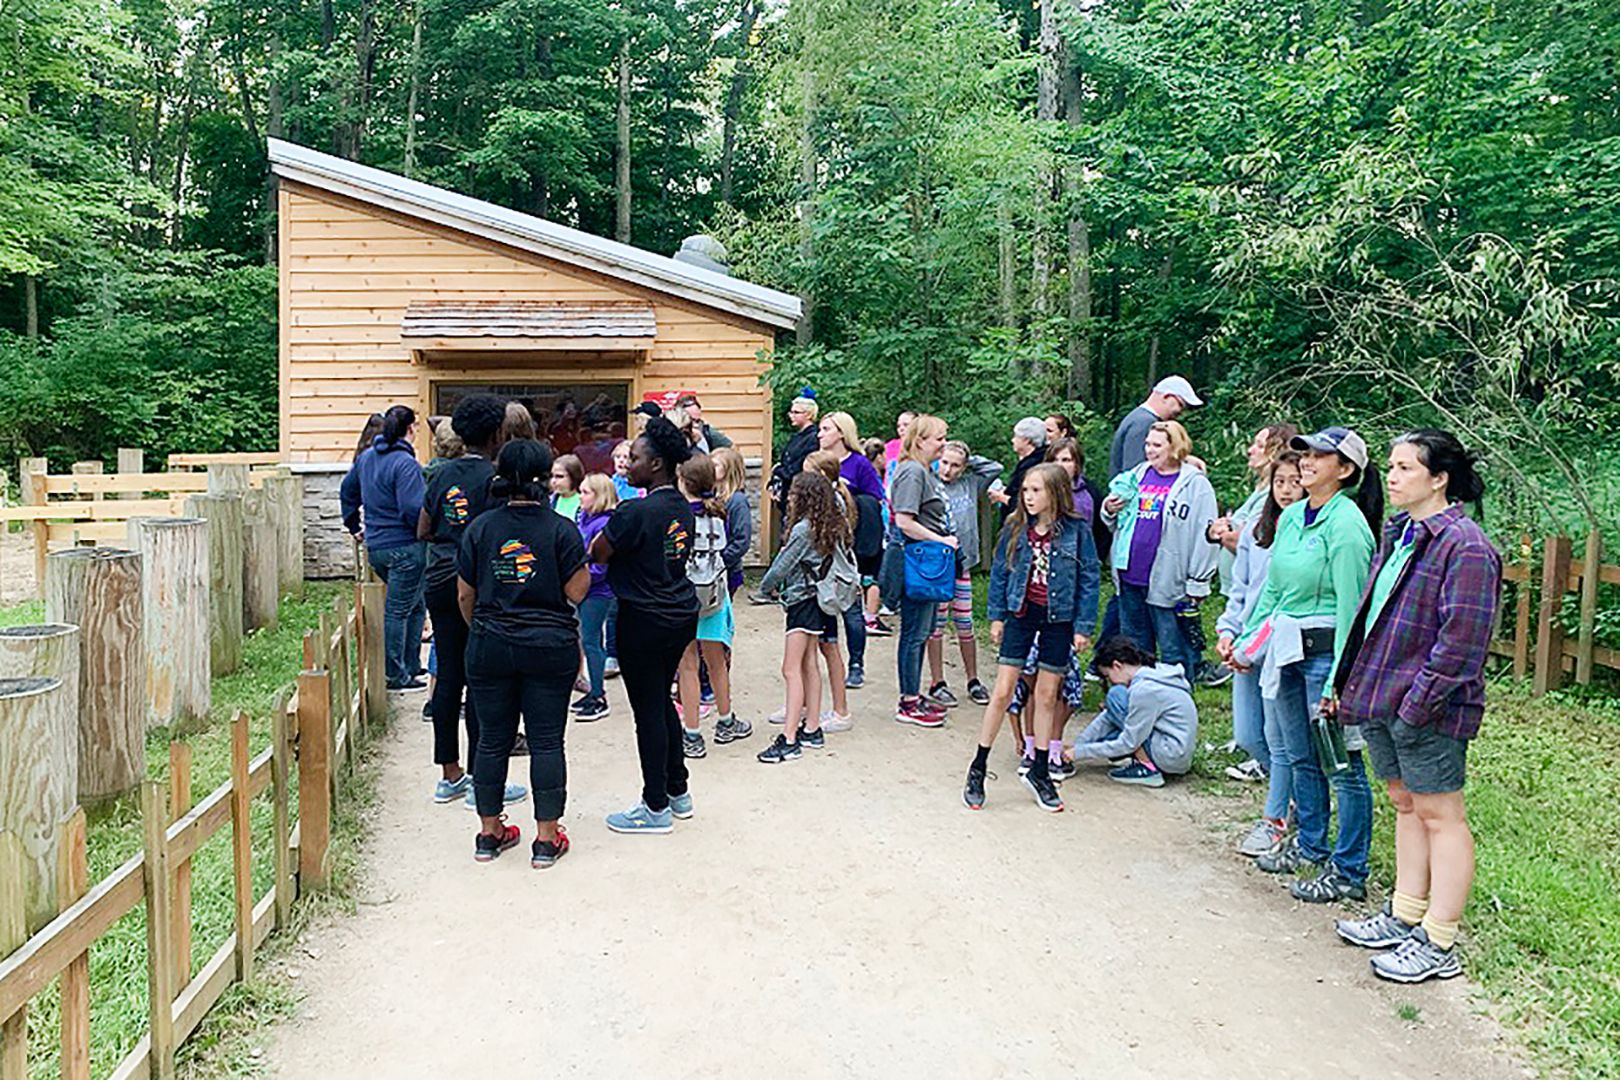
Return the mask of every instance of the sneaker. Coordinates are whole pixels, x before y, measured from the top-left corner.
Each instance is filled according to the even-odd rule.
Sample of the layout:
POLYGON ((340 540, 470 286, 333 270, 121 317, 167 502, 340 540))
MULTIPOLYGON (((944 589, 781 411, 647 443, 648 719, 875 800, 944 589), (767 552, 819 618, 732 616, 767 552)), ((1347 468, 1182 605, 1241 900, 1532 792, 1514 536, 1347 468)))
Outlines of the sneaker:
POLYGON ((606 657, 604 667, 604 678, 610 679, 619 677, 620 673, 619 661, 614 657, 606 657))
POLYGON ((970 679, 966 688, 970 699, 976 704, 982 706, 988 704, 991 696, 989 691, 979 679, 970 679))
POLYGON ((1021 756, 1017 770, 1017 774, 1020 778, 1025 776, 1032 769, 1034 762, 1033 754, 1021 756))
POLYGON ((1137 760, 1133 760, 1123 766, 1110 770, 1108 774, 1109 778, 1119 783, 1155 788, 1163 787, 1165 782, 1162 773, 1154 766, 1137 760))
POLYGON ((945 682, 941 681, 937 683, 927 691, 925 697, 934 703, 947 709, 956 707, 960 704, 958 700, 945 682))
POLYGON ((669 811, 675 818, 685 820, 694 817, 694 805, 692 796, 689 792, 681 795, 669 795, 669 811))
POLYGON ((682 735, 682 746, 684 757, 691 759, 705 758, 707 753, 705 741, 701 732, 683 728, 682 735))
POLYGON ((521 840, 519 827, 503 824, 501 835, 489 835, 480 831, 475 840, 475 862, 491 862, 505 851, 516 845, 521 840))
POLYGON ((769 746, 756 755, 759 762, 767 764, 775 764, 798 760, 803 755, 798 742, 788 743, 784 734, 778 734, 769 746))
POLYGON ((557 831, 557 838, 555 842, 536 839, 531 846, 531 866, 535 869, 547 869, 554 865, 570 849, 570 842, 563 828, 559 825, 557 831))
POLYGON ((881 603, 877 614, 880 620, 884 616, 894 617, 897 613, 886 604, 881 603))
POLYGON ((848 732, 854 728, 852 715, 830 712, 823 714, 820 730, 823 732, 834 733, 848 732))
POLYGON ((714 739, 716 743, 722 745, 751 736, 753 729, 751 724, 747 721, 739 719, 734 715, 719 718, 716 722, 714 730, 714 739))
POLYGON ((1351 881, 1334 869, 1327 869, 1314 878, 1296 880, 1290 884, 1290 893, 1295 899, 1309 903, 1330 903, 1351 900, 1360 901, 1366 898, 1366 890, 1364 884, 1351 881))
POLYGON ((423 678, 413 677, 402 681, 391 681, 386 684, 388 691, 412 691, 425 689, 427 685, 423 678))
POLYGON ((645 833, 650 834, 666 834, 673 831, 673 814, 670 807, 660 811, 653 811, 643 803, 639 803, 626 810, 608 815, 605 820, 607 826, 611 831, 627 834, 645 833))
MULTIPOLYGON (((529 793, 527 788, 520 784, 510 783, 505 786, 503 794, 503 806, 508 806, 522 802, 528 798, 529 793)), ((470 784, 465 795, 464 805, 469 811, 477 812, 476 795, 470 784)))
POLYGON ((1269 778, 1265 769, 1257 760, 1251 758, 1240 764, 1226 767, 1224 771, 1226 776, 1234 781, 1245 782, 1264 782, 1269 778))
POLYGON ((705 688, 700 691, 700 706, 714 706, 716 702, 714 691, 710 688, 705 688))
POLYGON ((1227 684, 1232 678, 1234 673, 1232 669, 1223 663, 1205 665, 1198 678, 1198 685, 1207 688, 1214 688, 1227 684))
POLYGON ((700 703, 699 717, 700 722, 709 718, 717 713, 716 706, 711 702, 700 703))
POLYGON ((985 802, 985 793, 984 786, 987 775, 987 770, 974 766, 970 766, 962 795, 962 801, 969 810, 981 810, 985 802))
POLYGON ((1087 669, 1083 674, 1083 681, 1089 683, 1101 683, 1101 677, 1094 671, 1087 669))
POLYGON ((1048 777, 1055 783, 1060 783, 1073 777, 1076 771, 1074 765, 1068 761, 1058 762, 1048 762, 1048 777))
POLYGON ((851 665, 848 670, 846 677, 845 684, 845 689, 861 689, 864 685, 864 671, 862 667, 857 665, 851 665))
POLYGON ((1455 949, 1442 949, 1432 943, 1424 929, 1420 926, 1413 928, 1407 939, 1391 951, 1372 957, 1370 962, 1373 972, 1377 977, 1390 981, 1409 984, 1423 982, 1430 978, 1449 979, 1462 974, 1462 967, 1455 949))
POLYGON ((1384 949, 1398 946, 1407 941, 1418 927, 1406 923, 1394 916, 1391 903, 1387 902, 1378 912, 1365 918, 1354 920, 1341 919, 1335 921, 1335 930, 1344 942, 1370 949, 1384 949))
POLYGON ((908 701, 902 701, 897 708, 895 718, 897 722, 907 723, 926 728, 938 728, 944 726, 945 720, 943 712, 929 706, 919 698, 908 701))
POLYGON ((605 696, 593 697, 584 700, 575 710, 575 719, 580 722, 592 722, 603 719, 609 715, 610 709, 605 696))
POLYGON ((801 729, 798 734, 798 743, 802 748, 819 750, 824 749, 826 744, 824 730, 820 728, 813 732, 801 729))
POLYGON ((452 802, 459 798, 465 797, 471 788, 472 778, 470 773, 464 772, 458 780, 452 781, 442 778, 437 783, 434 791, 433 799, 435 803, 444 804, 452 802))
POLYGON ((1254 825, 1239 844, 1238 850, 1241 855, 1253 858, 1257 858, 1272 850, 1283 836, 1285 829, 1282 825, 1262 817, 1254 825))
POLYGON ((1061 812, 1064 808, 1063 802, 1055 786, 1048 777, 1031 771, 1021 776, 1021 782, 1031 793, 1039 807, 1048 812, 1061 812))
POLYGON ((524 757, 529 756, 530 752, 529 746, 526 734, 520 732, 515 737, 513 747, 511 754, 512 757, 524 757))
POLYGON ((431 721, 433 717, 433 706, 431 696, 422 706, 422 716, 424 721, 431 721))
POLYGON ((883 622, 881 618, 876 618, 868 628, 869 635, 879 637, 887 637, 893 634, 893 629, 883 622))
POLYGON ((1263 872, 1275 874, 1293 874, 1301 868, 1320 868, 1320 864, 1306 858, 1299 846, 1297 837, 1279 841, 1272 849, 1257 857, 1256 866, 1263 872))

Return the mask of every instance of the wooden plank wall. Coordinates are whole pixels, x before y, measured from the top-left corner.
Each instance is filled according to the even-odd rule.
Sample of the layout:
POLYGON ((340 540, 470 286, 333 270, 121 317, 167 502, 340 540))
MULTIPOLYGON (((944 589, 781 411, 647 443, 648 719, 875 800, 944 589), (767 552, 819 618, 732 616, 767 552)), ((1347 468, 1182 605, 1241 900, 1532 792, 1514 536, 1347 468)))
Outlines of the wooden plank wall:
POLYGON ((283 461, 347 461, 366 416, 396 402, 410 403, 425 415, 429 379, 510 381, 515 372, 537 382, 626 377, 632 370, 623 358, 547 354, 415 364, 399 342, 399 323, 409 301, 420 299, 485 299, 642 300, 655 306, 657 342, 631 384, 632 405, 642 392, 690 388, 703 398, 706 421, 728 432, 744 455, 770 458, 770 396, 759 384, 758 352, 774 344, 770 327, 468 236, 284 181, 281 190, 281 428, 283 461))

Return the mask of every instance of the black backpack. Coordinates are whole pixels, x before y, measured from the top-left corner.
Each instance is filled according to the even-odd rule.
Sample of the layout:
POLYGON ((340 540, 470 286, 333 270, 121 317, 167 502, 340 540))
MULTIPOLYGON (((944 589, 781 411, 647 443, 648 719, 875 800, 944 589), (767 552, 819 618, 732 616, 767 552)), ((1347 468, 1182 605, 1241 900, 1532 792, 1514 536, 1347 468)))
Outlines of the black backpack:
POLYGON ((883 546, 882 506, 878 499, 866 493, 855 493, 857 513, 853 547, 857 558, 874 558, 881 553, 883 546))

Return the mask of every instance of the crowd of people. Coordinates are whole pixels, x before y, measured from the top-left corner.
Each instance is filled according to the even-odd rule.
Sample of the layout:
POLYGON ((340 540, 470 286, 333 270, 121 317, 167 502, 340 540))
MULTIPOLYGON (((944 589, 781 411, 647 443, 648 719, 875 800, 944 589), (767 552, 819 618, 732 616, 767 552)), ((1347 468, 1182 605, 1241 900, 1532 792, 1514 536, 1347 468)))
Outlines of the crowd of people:
MULTIPOLYGON (((1067 416, 1025 417, 1011 427, 1012 470, 952 438, 944 418, 906 410, 892 440, 864 440, 849 412, 826 413, 808 388, 789 404, 790 437, 766 485, 763 512, 780 514, 781 544, 750 600, 783 608, 781 728, 755 756, 768 766, 796 761, 856 723, 849 693, 865 687, 868 638, 896 634, 897 722, 937 730, 964 699, 983 710, 960 798, 973 811, 989 799, 990 755, 1001 727, 1012 726, 1018 781, 1041 811, 1063 810, 1062 785, 1091 765, 1118 783, 1152 789, 1192 769, 1200 727, 1194 688, 1230 685, 1234 741, 1250 758, 1227 774, 1267 785, 1261 814, 1237 846, 1263 872, 1285 876, 1296 899, 1313 904, 1365 900, 1374 819, 1368 764, 1394 804, 1397 875, 1392 899, 1369 917, 1337 921, 1340 937, 1374 950, 1374 972, 1404 983, 1461 973, 1453 942, 1473 877, 1473 844, 1463 805, 1466 751, 1481 722, 1485 657, 1500 591, 1501 559, 1464 507, 1484 495, 1474 456, 1446 431, 1419 429, 1392 440, 1381 480, 1366 440, 1343 425, 1305 434, 1284 420, 1264 426, 1246 447, 1254 488, 1225 513, 1180 416, 1204 404, 1186 378, 1169 376, 1117 425, 1103 482, 1087 477, 1086 456, 1067 416), (945 636, 956 639, 964 677, 959 698, 944 674, 945 636), (1096 712, 1070 735, 1089 682, 1098 684, 1096 712), (1202 614, 1217 591, 1223 596, 1210 653, 1202 614), (996 651, 994 675, 980 679, 980 626, 996 651), (974 602, 974 570, 989 567, 983 611, 974 602), (992 534, 979 534, 986 503, 998 510, 992 534)), ((607 717, 606 678, 623 677, 643 779, 639 800, 605 822, 616 833, 666 833, 694 812, 688 761, 754 733, 733 707, 731 666, 744 557, 755 537, 744 460, 686 392, 668 407, 646 402, 633 413, 633 433, 588 466, 577 454, 554 455, 522 405, 475 394, 435 425, 433 462, 417 466, 414 412, 400 404, 375 419, 342 486, 343 515, 387 589, 385 629, 389 687, 423 688, 423 620, 430 617, 436 801, 462 801, 480 817, 474 857, 488 862, 521 841, 503 810, 532 796, 537 827, 530 862, 547 868, 567 853, 565 724, 607 717), (505 782, 511 756, 528 753, 530 787, 505 782)))

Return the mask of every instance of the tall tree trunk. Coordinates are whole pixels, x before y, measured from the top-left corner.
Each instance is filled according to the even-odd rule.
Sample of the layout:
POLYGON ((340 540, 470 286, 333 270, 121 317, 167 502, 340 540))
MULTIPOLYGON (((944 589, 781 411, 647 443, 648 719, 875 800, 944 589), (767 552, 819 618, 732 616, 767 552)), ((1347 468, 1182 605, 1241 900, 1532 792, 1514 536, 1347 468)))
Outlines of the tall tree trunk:
POLYGON ((620 42, 617 65, 618 85, 616 121, 616 145, 615 176, 616 198, 615 239, 626 244, 630 242, 632 233, 631 220, 631 136, 630 113, 631 71, 630 44, 627 34, 620 42))
MULTIPOLYGON (((1067 206, 1068 320, 1069 324, 1067 397, 1071 400, 1086 400, 1092 396, 1091 345, 1090 328, 1092 298, 1090 232, 1081 207, 1082 164, 1071 154, 1064 169, 1064 188, 1067 206)), ((1083 81, 1076 59, 1065 46, 1062 55, 1063 63, 1062 92, 1065 123, 1072 132, 1078 132, 1083 122, 1083 81)))
POLYGON ((997 207, 999 305, 1001 326, 1016 330, 1018 323, 1017 288, 1017 246, 1012 209, 1007 193, 1003 192, 998 198, 997 207))
POLYGON ((801 190, 799 210, 800 222, 800 259, 806 276, 801 286, 802 316, 796 328, 796 342, 801 345, 808 345, 813 338, 813 325, 815 298, 808 277, 814 253, 813 232, 817 177, 817 162, 814 129, 816 105, 816 84, 815 73, 807 56, 801 84, 802 113, 800 135, 801 170, 800 183, 801 190))
MULTIPOLYGON (((1156 329, 1150 338, 1147 380, 1148 385, 1152 385, 1158 381, 1158 364, 1161 346, 1161 332, 1156 329)), ((1174 249, 1173 246, 1165 255, 1155 273, 1156 289, 1156 296, 1162 296, 1172 271, 1174 249)))
POLYGON ((406 125, 403 158, 403 170, 406 177, 415 177, 415 143, 420 75, 420 64, 422 33, 424 17, 421 0, 417 0, 412 6, 413 20, 408 97, 405 121, 406 125))
POLYGON ((350 159, 359 160, 369 112, 371 90, 375 66, 375 0, 360 0, 358 27, 356 38, 356 80, 353 111, 350 128, 350 159))
MULTIPOLYGON (((267 136, 278 139, 283 137, 283 100, 278 68, 281 44, 279 30, 272 30, 269 42, 269 68, 267 98, 267 136)), ((264 222, 263 234, 266 265, 275 265, 278 259, 278 232, 277 225, 278 193, 277 178, 267 167, 265 178, 265 203, 262 217, 264 222)))
POLYGON ((31 339, 38 338, 40 332, 38 294, 39 285, 37 276, 26 273, 23 277, 24 288, 25 330, 26 336, 31 339))
MULTIPOLYGON (((1053 188, 1053 177, 1050 163, 1043 158, 1037 172, 1033 248, 1032 310, 1037 320, 1044 320, 1050 313, 1051 258, 1049 228, 1053 188)), ((1044 127, 1057 119, 1058 97, 1057 55, 1059 41, 1053 4, 1047 1, 1041 5, 1037 89, 1037 118, 1044 127)))
POLYGON ((735 158, 736 132, 748 76, 748 60, 752 31, 757 15, 754 0, 743 0, 738 31, 738 47, 735 67, 731 78, 723 111, 721 178, 720 202, 727 206, 734 206, 733 193, 735 158))

